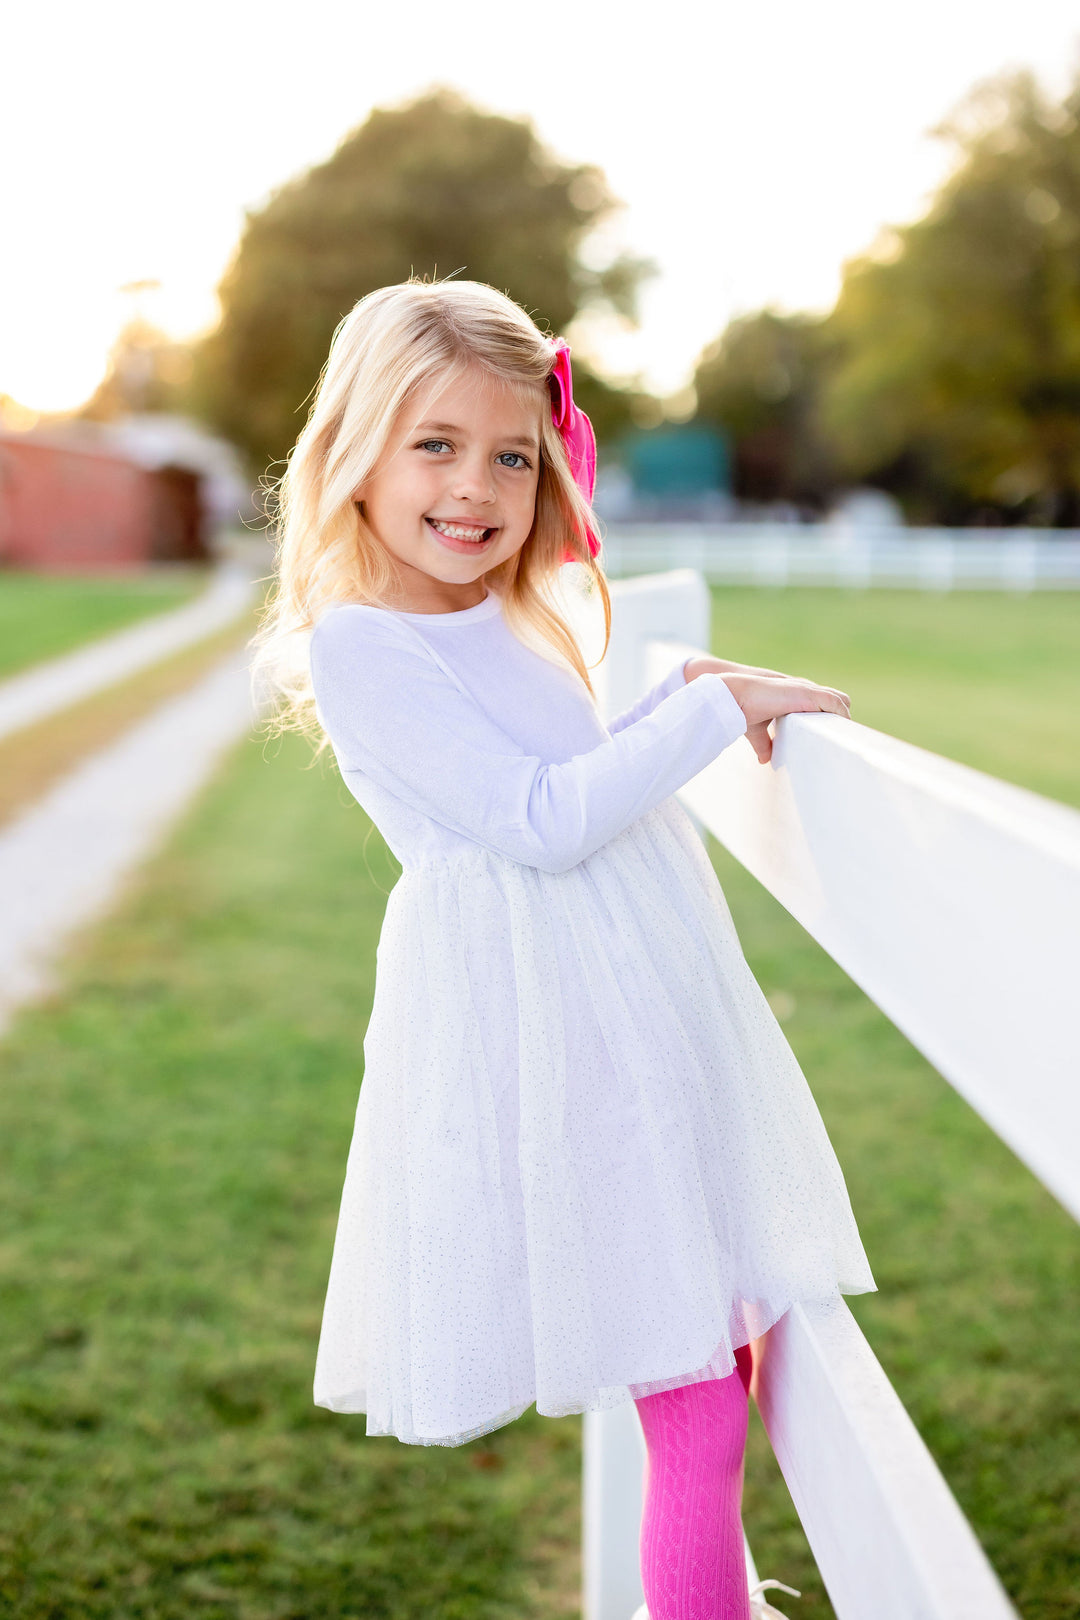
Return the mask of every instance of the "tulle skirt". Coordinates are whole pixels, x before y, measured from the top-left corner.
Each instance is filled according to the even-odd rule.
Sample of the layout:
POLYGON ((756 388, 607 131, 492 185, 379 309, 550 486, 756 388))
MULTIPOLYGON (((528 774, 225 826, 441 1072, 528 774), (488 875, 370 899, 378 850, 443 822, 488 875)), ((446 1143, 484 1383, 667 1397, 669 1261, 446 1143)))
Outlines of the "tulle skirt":
POLYGON ((687 814, 670 798, 571 870, 553 875, 476 848, 403 872, 389 897, 378 950, 374 1004, 364 1043, 365 1067, 337 1229, 316 1367, 315 1403, 338 1412, 366 1412, 368 1433, 424 1444, 457 1445, 511 1421, 533 1404, 547 1416, 580 1412, 733 1371, 735 1348, 764 1332, 794 1303, 875 1289, 836 1156, 802 1072, 743 956, 717 877, 687 814))

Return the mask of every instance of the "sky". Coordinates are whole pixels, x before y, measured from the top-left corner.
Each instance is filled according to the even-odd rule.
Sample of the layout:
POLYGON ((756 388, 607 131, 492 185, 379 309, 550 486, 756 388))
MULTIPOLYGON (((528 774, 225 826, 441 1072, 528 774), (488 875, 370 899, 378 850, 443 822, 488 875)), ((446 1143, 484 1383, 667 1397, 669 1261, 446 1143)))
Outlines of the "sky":
POLYGON ((488 110, 528 117, 559 158, 599 164, 624 206, 591 251, 629 250, 655 261, 658 273, 643 291, 637 331, 612 318, 573 335, 612 377, 635 377, 664 395, 685 386, 699 352, 735 314, 764 306, 826 310, 834 300, 845 261, 865 250, 884 226, 915 218, 951 165, 951 148, 929 134, 979 81, 1024 66, 1059 96, 1080 67, 1080 8, 1072 0, 907 0, 903 9, 854 0, 635 3, 631 0, 563 0, 518 7, 490 0, 299 0, 186 0, 183 6, 119 0, 43 0, 7 13, 0 76, 0 230, 0 392, 39 412, 74 408, 95 389, 116 333, 134 306, 178 338, 204 331, 215 319, 215 287, 237 242, 245 213, 297 172, 326 158, 370 110, 448 83, 488 110), (159 280, 161 291, 139 295, 120 290, 140 280, 159 280))

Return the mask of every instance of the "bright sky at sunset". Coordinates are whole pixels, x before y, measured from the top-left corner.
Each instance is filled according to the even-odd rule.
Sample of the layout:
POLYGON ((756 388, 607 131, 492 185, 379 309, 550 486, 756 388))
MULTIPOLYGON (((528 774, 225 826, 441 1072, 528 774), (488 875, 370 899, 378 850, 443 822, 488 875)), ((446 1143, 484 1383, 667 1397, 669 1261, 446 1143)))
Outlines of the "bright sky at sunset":
POLYGON ((144 304, 145 314, 176 335, 190 335, 214 320, 214 290, 248 209, 300 169, 324 158, 369 111, 439 83, 454 85, 486 109, 531 115, 543 139, 564 159, 599 163, 626 208, 613 227, 616 244, 656 260, 661 273, 643 294, 641 330, 595 329, 588 340, 607 369, 670 391, 685 381, 698 351, 734 313, 772 301, 788 308, 826 308, 836 293, 842 262, 867 246, 881 224, 912 218, 947 167, 948 150, 926 135, 979 78, 1027 65, 1058 95, 1079 61, 1080 14, 1073 0, 909 0, 901 9, 855 0, 718 0, 633 6, 622 0, 570 0, 520 7, 478 0, 399 0, 395 2, 186 0, 184 6, 62 0, 7 12, 0 131, 6 158, 0 184, 5 249, 0 260, 0 391, 37 410, 75 407, 93 390, 129 305, 118 289, 144 277, 163 284, 144 304))

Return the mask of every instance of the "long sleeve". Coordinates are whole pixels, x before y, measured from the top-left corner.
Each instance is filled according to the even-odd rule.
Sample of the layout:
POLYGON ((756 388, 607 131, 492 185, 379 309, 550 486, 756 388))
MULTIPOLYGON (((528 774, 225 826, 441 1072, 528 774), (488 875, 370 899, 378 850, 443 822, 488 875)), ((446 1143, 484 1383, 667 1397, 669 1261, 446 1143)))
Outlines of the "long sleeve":
POLYGON ((684 669, 687 660, 680 660, 663 679, 643 695, 629 708, 607 723, 607 729, 612 735, 647 715, 652 713, 658 704, 686 684, 684 669))
POLYGON ((706 675, 671 692, 651 713, 628 724, 590 750, 562 763, 547 763, 527 753, 489 717, 409 628, 361 606, 346 606, 324 616, 313 633, 309 652, 316 706, 345 776, 356 770, 444 826, 522 864, 553 872, 572 868, 688 781, 746 730, 743 713, 720 676, 706 675))

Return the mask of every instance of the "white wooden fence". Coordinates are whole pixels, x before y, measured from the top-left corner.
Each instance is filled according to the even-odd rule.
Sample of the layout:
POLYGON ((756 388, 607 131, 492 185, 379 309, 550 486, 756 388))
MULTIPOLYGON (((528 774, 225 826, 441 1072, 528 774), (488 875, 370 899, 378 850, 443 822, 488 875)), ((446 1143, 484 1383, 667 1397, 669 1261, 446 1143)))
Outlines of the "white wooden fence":
MULTIPOLYGON (((1080 1060, 1076 1000, 1080 898, 1080 814, 837 716, 789 716, 778 725, 772 763, 763 767, 742 738, 682 790, 681 800, 801 922, 1069 1209, 1080 1218, 1080 1060)), ((755 1398, 839 1620, 1003 1620, 1016 1614, 934 1463, 846 1306, 842 1301, 827 1309, 793 1308, 760 1343, 755 1398)), ((635 1407, 586 1414, 584 1501, 585 1620, 628 1620, 642 1598, 636 1558, 644 1448, 635 1407)), ((710 603, 701 572, 686 569, 613 583, 612 646, 597 675, 602 709, 618 713, 680 659, 709 647, 710 603)), ((596 616, 579 607, 577 624, 587 647, 595 647, 596 616)))
POLYGON ((1080 589, 1080 531, 913 528, 849 528, 839 524, 685 524, 609 527, 604 538, 604 567, 610 578, 691 566, 711 581, 765 586, 826 585, 860 588, 901 587, 940 591, 955 589, 995 589, 1022 593, 1036 589, 1080 589))

